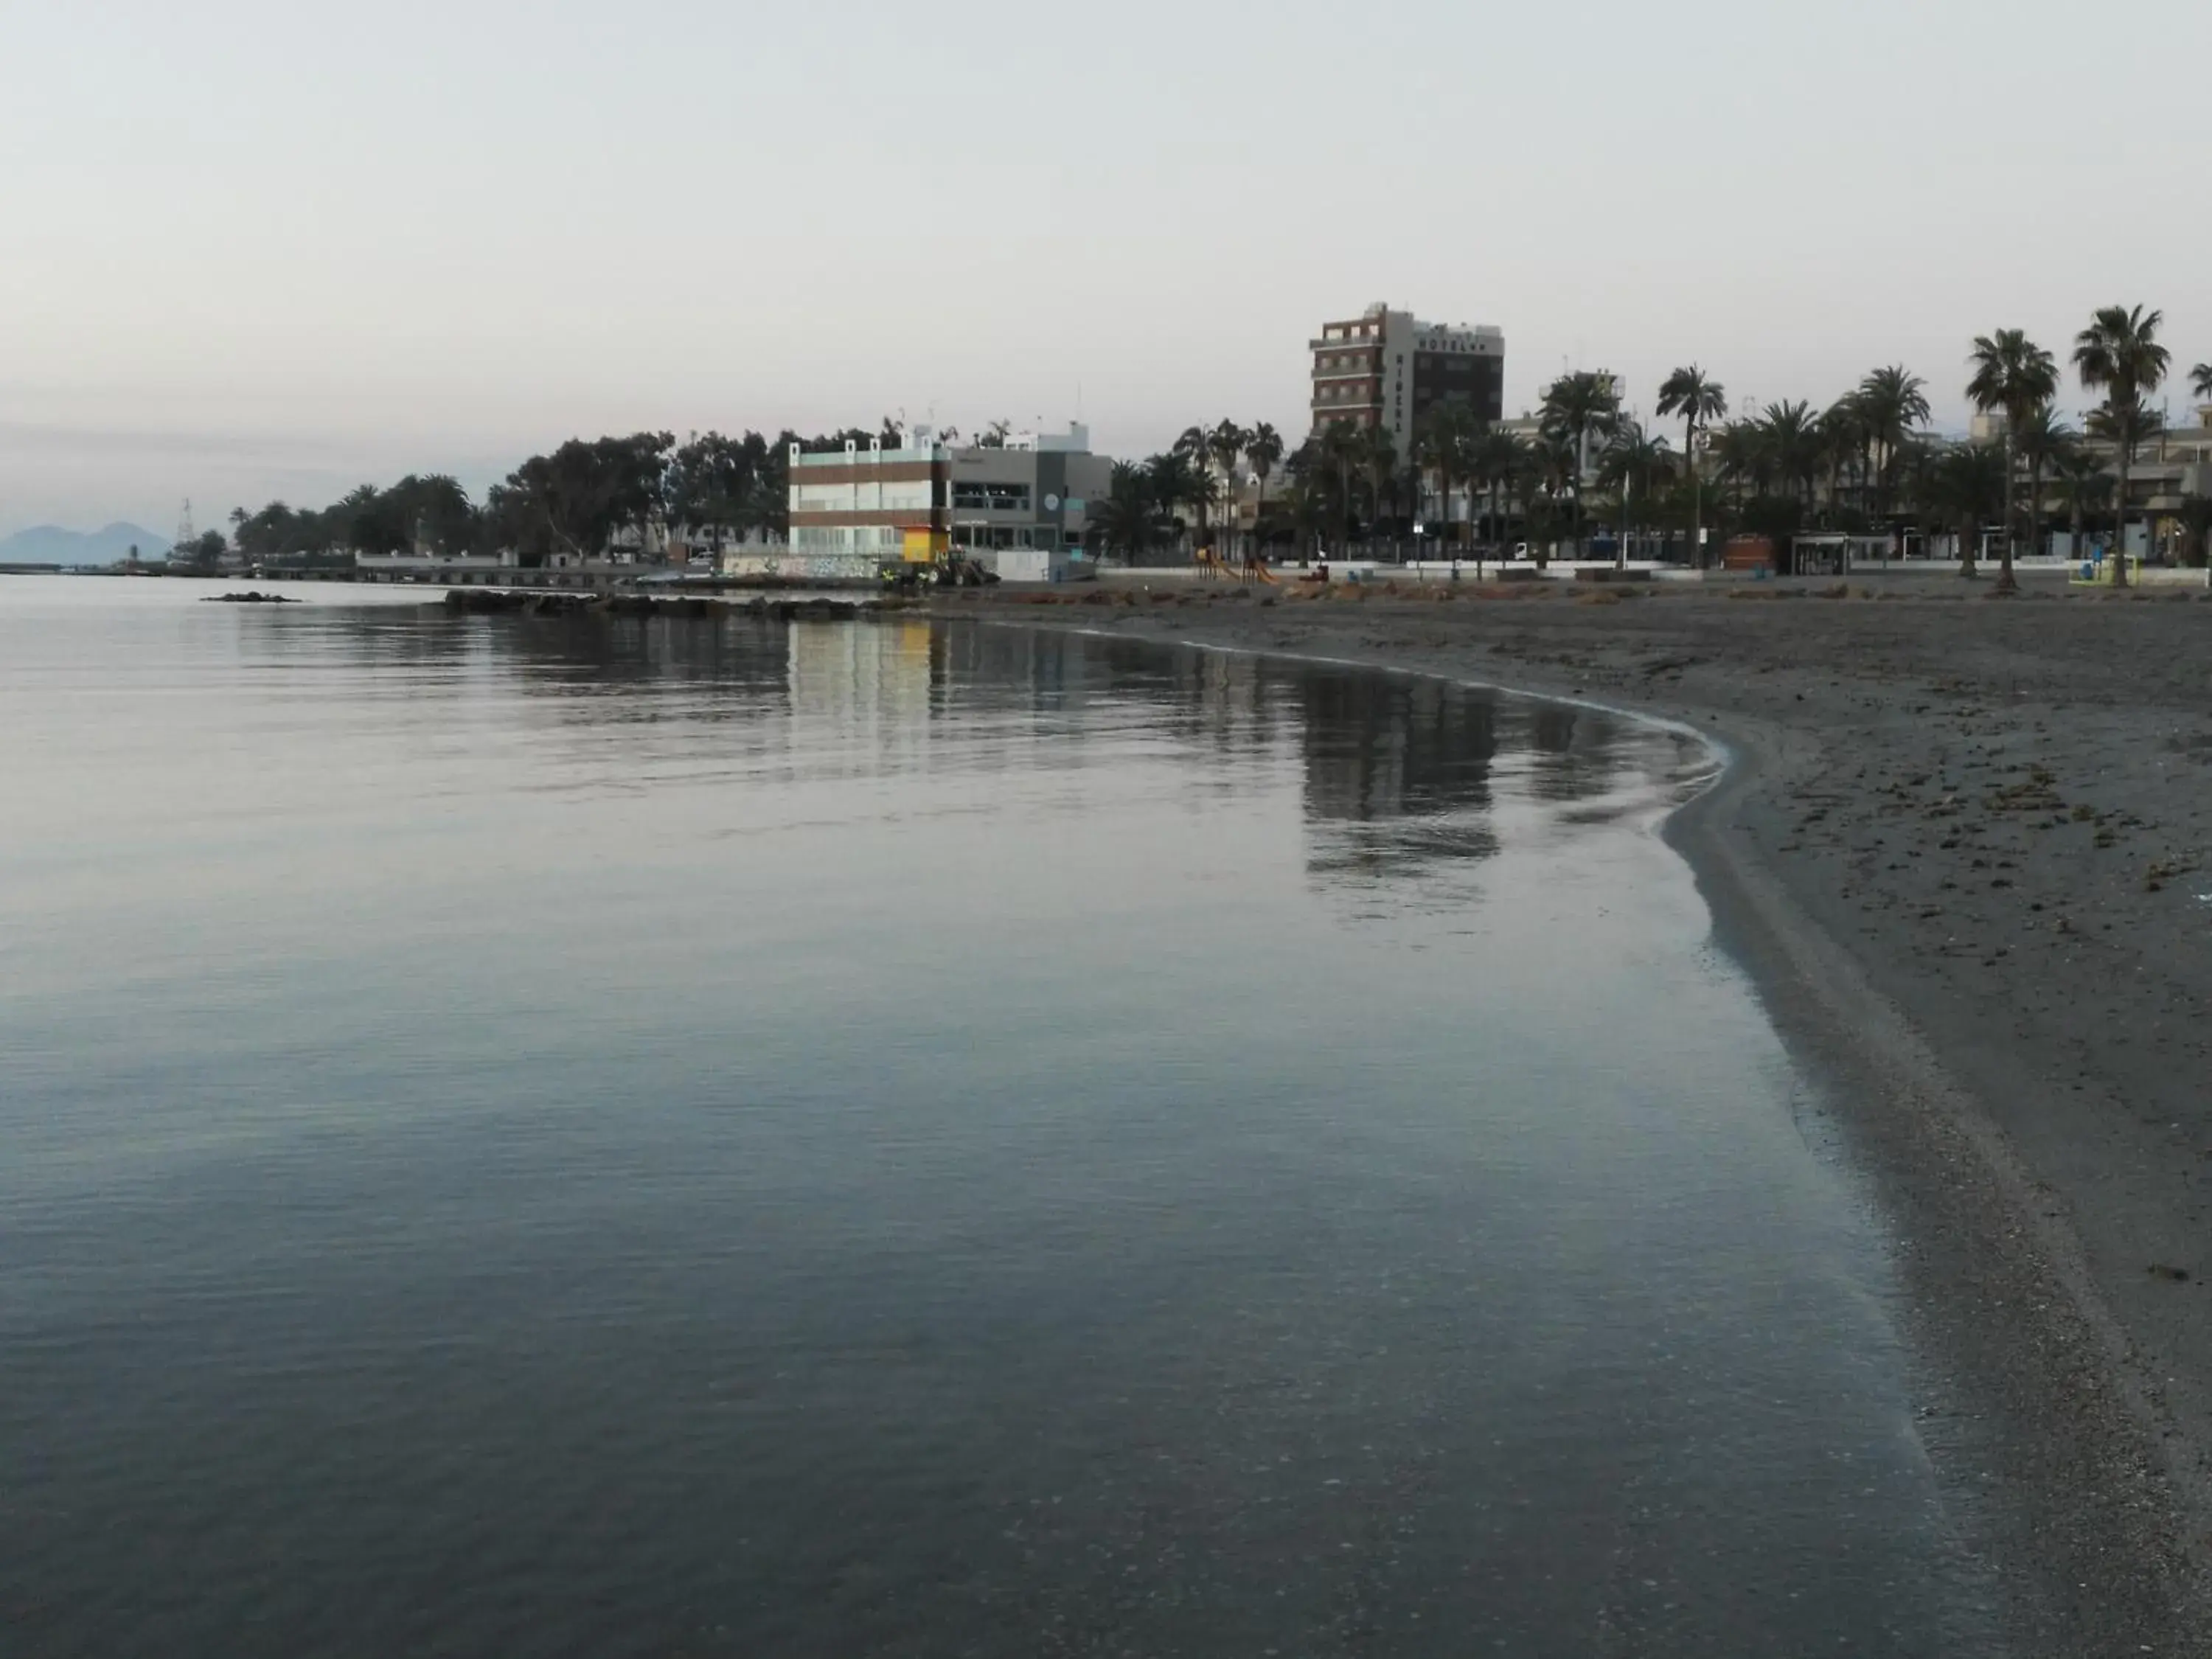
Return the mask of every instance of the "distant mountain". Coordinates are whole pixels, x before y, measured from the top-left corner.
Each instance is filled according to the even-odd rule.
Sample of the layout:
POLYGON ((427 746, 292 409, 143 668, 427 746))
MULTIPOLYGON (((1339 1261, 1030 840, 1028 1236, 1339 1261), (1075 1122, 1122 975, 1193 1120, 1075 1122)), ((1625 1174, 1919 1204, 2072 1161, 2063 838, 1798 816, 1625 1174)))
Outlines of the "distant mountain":
POLYGON ((143 560, 165 557, 171 544, 167 538, 131 523, 115 522, 93 532, 76 532, 52 526, 33 526, 0 539, 0 563, 54 563, 75 565, 105 565, 125 558, 131 546, 136 545, 143 560))

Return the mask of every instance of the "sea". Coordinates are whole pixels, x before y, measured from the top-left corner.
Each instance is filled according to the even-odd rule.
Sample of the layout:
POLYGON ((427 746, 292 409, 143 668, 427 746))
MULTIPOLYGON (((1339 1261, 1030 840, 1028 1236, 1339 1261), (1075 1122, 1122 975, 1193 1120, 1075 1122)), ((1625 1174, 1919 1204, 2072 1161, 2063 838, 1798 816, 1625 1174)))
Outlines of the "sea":
POLYGON ((458 617, 420 591, 304 586, 291 606, 204 603, 217 584, 0 578, 0 1652, 12 1659, 487 1656, 1955 1656, 1993 1652, 2001 1608, 1920 1428, 1887 1239, 1661 825, 1716 767, 1694 736, 1603 711, 1424 678, 976 622, 458 617))

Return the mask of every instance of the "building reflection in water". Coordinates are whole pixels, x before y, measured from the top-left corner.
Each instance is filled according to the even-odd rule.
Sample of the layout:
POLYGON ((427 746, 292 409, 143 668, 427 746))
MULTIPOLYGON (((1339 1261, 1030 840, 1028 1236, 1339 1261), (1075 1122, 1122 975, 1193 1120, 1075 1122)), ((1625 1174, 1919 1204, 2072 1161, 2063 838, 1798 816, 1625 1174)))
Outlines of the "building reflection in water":
POLYGON ((327 651, 326 629, 343 629, 356 660, 390 672, 398 690, 520 702, 524 726, 590 747, 604 764, 614 742, 650 783, 741 769, 798 782, 933 772, 1081 769, 1103 745, 1171 762, 1176 790, 1195 803, 1249 791, 1255 766, 1296 781, 1310 878, 1328 887, 1380 887, 1443 863, 1482 860, 1498 852, 1501 814, 1516 815, 1516 832, 1557 837, 1648 802, 1654 775, 1679 766, 1684 741, 1591 709, 1536 702, 1440 680, 1048 630, 883 617, 862 623, 592 617, 455 617, 428 609, 324 611, 289 644, 272 634, 270 651, 327 651), (947 722, 957 722, 957 742, 932 743, 947 722), (707 757, 699 741, 702 724, 718 728, 707 757))

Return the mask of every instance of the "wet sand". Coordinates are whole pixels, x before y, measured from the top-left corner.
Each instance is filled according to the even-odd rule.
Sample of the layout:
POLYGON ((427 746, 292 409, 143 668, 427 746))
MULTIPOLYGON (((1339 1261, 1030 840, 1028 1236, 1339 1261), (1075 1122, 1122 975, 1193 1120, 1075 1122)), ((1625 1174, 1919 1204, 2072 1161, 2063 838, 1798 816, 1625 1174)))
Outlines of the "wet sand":
POLYGON ((1342 659, 1590 699, 1689 721, 1729 750, 1728 775, 1669 826, 1713 908, 1717 940, 1751 970, 1775 1020, 1820 1089, 1805 1127, 1859 1173, 1897 1243, 1904 1325, 1920 1354, 1923 1430, 1964 1532, 2002 1576, 2016 1651, 2048 1656, 2212 1651, 2212 607, 2201 592, 2074 595, 2040 579, 2008 602, 1948 574, 1826 584, 1668 589, 1628 597, 1549 582, 1514 589, 1212 590, 1186 583, 945 598, 941 613, 1342 659))

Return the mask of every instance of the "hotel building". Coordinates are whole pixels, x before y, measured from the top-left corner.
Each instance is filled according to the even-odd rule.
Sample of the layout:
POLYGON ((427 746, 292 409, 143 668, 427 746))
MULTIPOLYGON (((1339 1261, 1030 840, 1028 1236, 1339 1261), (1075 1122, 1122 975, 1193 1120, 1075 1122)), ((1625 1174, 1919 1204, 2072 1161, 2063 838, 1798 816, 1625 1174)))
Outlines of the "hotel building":
POLYGON ((1316 433, 1342 422, 1388 430, 1400 455, 1406 455, 1429 410, 1441 404, 1462 404, 1486 422, 1502 417, 1504 340, 1495 326, 1443 326, 1377 302, 1354 320, 1326 323, 1309 344, 1313 359, 1311 412, 1316 433))

